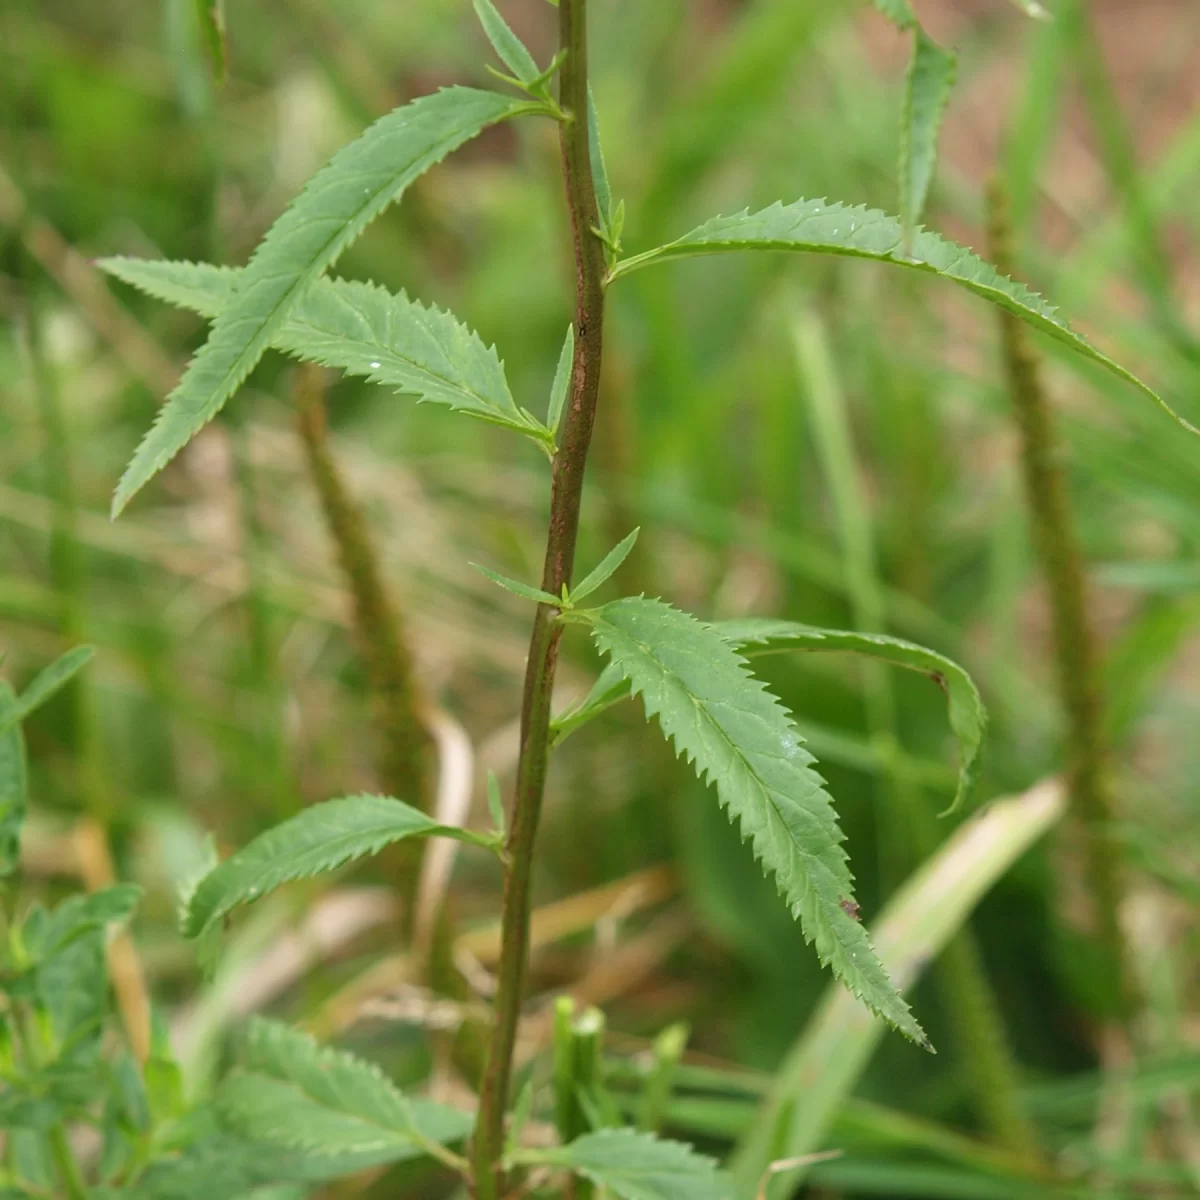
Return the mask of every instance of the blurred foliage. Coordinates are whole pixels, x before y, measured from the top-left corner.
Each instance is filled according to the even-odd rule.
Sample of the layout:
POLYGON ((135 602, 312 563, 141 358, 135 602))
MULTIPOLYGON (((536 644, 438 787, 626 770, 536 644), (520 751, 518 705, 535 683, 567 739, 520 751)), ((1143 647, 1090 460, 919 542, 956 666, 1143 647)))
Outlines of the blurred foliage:
MULTIPOLYGON (((291 195, 329 153, 394 104, 453 80, 480 82, 486 47, 467 0, 252 0, 227 7, 228 79, 215 85, 194 0, 5 0, 0 22, 0 640, 15 685, 81 639, 98 647, 94 662, 27 722, 32 810, 21 889, 53 900, 72 885, 71 826, 86 815, 107 824, 121 875, 148 889, 133 932, 156 999, 173 1014, 193 1087, 220 1067, 232 1027, 256 1007, 341 1035, 406 1081, 424 1075, 430 1051, 416 999, 399 1022, 361 1013, 354 999, 394 945, 394 914, 339 918, 282 974, 267 949, 300 928, 317 890, 275 899, 237 927, 217 980, 203 984, 173 925, 177 886, 202 861, 205 829, 234 846, 307 802, 376 785, 375 737, 346 594, 292 422, 292 367, 270 355, 227 411, 114 526, 106 517, 112 485, 204 328, 199 320, 97 280, 85 260, 114 253, 241 263, 291 195)), ((865 497, 877 564, 877 629, 926 643, 968 667, 992 715, 978 803, 1032 786, 1060 765, 1046 598, 1032 557, 995 330, 986 306, 923 278, 857 261, 722 258, 633 277, 612 298, 607 369, 580 559, 591 564, 636 524, 643 535, 617 576, 624 592, 666 596, 708 618, 766 615, 847 628, 863 615, 831 470, 865 497), (848 462, 828 459, 795 330, 813 320, 824 329, 854 448, 848 462)), ((1200 628, 1200 448, 1132 389, 1048 343, 1047 383, 1057 409, 1104 650, 1114 782, 1135 883, 1126 909, 1147 1002, 1139 1061, 1125 1063, 1099 1018, 1104 987, 1078 933, 1079 858, 1068 827, 1040 843, 985 897, 972 924, 1024 1073, 1026 1107, 1055 1162, 1070 1174, 1098 1167, 1106 1195, 1192 1195, 1200 1185, 1200 841, 1197 651, 1200 628)), ((1013 194, 1022 273, 1106 351, 1139 372, 1190 420, 1200 419, 1200 12, 1192 3, 1058 0, 1050 21, 1032 21, 1003 0, 927 2, 921 22, 959 57, 927 223, 980 250, 983 183, 999 169, 1013 194)), ((673 1021, 692 1028, 663 1124, 718 1151, 729 1145, 816 1006, 827 979, 726 819, 632 713, 620 707, 568 741, 555 758, 539 855, 538 902, 576 900, 562 937, 541 942, 533 964, 539 996, 571 984, 605 1008, 619 1074, 673 1021)), ((894 207, 900 88, 908 42, 875 14, 825 0, 595 0, 594 87, 614 195, 626 201, 625 245, 636 253, 718 213, 805 195, 894 207)), ((511 774, 528 611, 468 568, 471 559, 535 578, 544 524, 537 449, 346 379, 327 392, 331 447, 376 539, 425 692, 463 724, 483 769, 511 774)), ((571 280, 553 129, 529 123, 495 129, 423 179, 346 254, 337 269, 448 307, 500 349, 518 403, 541 415, 563 339, 571 280)), ((759 667, 807 735, 842 814, 868 922, 912 865, 896 843, 895 787, 938 812, 955 792, 955 750, 938 690, 899 671, 881 724, 877 674, 853 658, 789 656, 759 667)), ((913 1004, 942 1056, 885 1036, 827 1140, 848 1154, 810 1171, 813 1196, 1012 1196, 989 1173, 937 992, 922 983, 913 1004)), ((486 965, 497 874, 466 858, 453 883, 466 946, 486 965)), ((560 679, 563 701, 583 695, 599 667, 586 636, 569 635, 560 679)), ((505 14, 544 62, 553 35, 542 0, 512 1, 505 14)), ((481 774, 475 824, 487 821, 481 774)))

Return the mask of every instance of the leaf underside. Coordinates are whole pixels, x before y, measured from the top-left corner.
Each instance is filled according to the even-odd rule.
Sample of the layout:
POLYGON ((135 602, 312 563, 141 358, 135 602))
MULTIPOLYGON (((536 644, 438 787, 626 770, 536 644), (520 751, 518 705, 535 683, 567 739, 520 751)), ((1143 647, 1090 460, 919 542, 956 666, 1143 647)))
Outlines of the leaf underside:
POLYGON ((733 1192, 731 1180, 718 1170, 714 1161, 695 1152, 690 1146, 633 1130, 624 1128, 599 1130, 576 1139, 567 1145, 547 1153, 541 1160, 567 1167, 602 1187, 619 1200, 732 1200, 733 1192))
POLYGON ((715 785, 719 800, 742 829, 820 958, 871 1009, 918 1043, 928 1046, 926 1037, 882 967, 855 913, 852 878, 832 801, 786 710, 750 672, 745 661, 718 631, 656 599, 625 598, 586 613, 599 649, 613 660, 681 755, 692 763, 699 776, 715 785))
POLYGON ((946 692, 949 722, 958 743, 960 762, 959 779, 955 797, 948 812, 957 810, 970 794, 978 777, 987 725, 987 713, 975 683, 966 670, 953 660, 918 644, 885 635, 818 628, 784 620, 762 619, 744 619, 717 623, 714 628, 749 658, 798 651, 843 651, 871 657, 924 674, 946 692))
POLYGON ((456 86, 419 99, 382 117, 317 173, 270 229, 243 272, 231 302, 216 320, 209 337, 166 402, 119 483, 112 507, 116 515, 137 491, 183 448, 193 435, 218 413, 266 351, 287 315, 305 291, 361 233, 364 227, 425 171, 489 125, 531 109, 528 103, 483 91, 456 86))
POLYGON ((473 1123, 469 1114, 431 1101, 404 1096, 377 1066, 338 1049, 321 1046, 305 1034, 277 1022, 255 1018, 249 1029, 246 1070, 230 1077, 221 1087, 216 1101, 227 1125, 239 1135, 274 1147, 294 1149, 321 1156, 370 1156, 375 1162, 394 1162, 426 1154, 420 1139, 440 1143, 456 1141, 467 1135, 473 1123))
POLYGON ((924 229, 915 231, 906 254, 903 222, 878 210, 817 200, 800 200, 788 205, 776 204, 757 212, 717 217, 671 243, 618 262, 610 273, 610 280, 651 264, 691 256, 753 250, 840 255, 870 259, 944 277, 1006 310, 1140 389, 1186 429, 1200 434, 1143 381, 1074 332, 1058 311, 1035 292, 1008 278, 971 251, 924 229))
POLYGON ((264 832, 201 879, 187 901, 183 916, 183 931, 187 937, 198 937, 213 927, 234 907, 260 898, 283 883, 325 873, 352 860, 377 853, 382 847, 407 838, 440 835, 475 841, 467 831, 440 825, 422 812, 398 800, 376 795, 355 795, 310 806, 292 818, 264 832))
MULTIPOLYGON (((315 362, 416 397, 419 401, 441 404, 491 423, 548 439, 549 431, 523 413, 514 402, 499 354, 451 314, 371 284, 321 277, 304 293, 271 338, 271 347, 300 360, 315 362)), ((115 277, 159 299, 214 320, 230 307, 243 270, 182 261, 159 261, 114 257, 100 260, 97 265, 115 277)))

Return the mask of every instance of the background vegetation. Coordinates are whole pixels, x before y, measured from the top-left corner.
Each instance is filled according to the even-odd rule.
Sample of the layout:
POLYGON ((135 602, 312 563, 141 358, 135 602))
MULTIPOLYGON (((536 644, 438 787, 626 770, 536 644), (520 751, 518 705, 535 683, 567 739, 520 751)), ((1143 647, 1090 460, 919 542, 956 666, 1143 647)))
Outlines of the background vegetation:
MULTIPOLYGON (((232 406, 115 525, 106 516, 113 483, 204 330, 200 321, 104 281, 86 260, 113 253, 241 263, 300 183, 375 116, 444 82, 481 79, 486 46, 465 0, 259 0, 230 6, 230 78, 214 87, 191 1, 8 0, 0 14, 0 619, 5 674, 19 686, 70 644, 94 643, 97 660, 27 724, 34 817, 26 833, 24 890, 49 896, 116 876, 147 887, 128 962, 170 1019, 191 1089, 200 1093, 227 1060, 231 1033, 255 1010, 286 1016, 344 1044, 454 1095, 444 1002, 404 979, 390 859, 336 882, 280 893, 236 924, 215 981, 203 982, 174 922, 179 884, 201 864, 208 830, 233 847, 312 800, 380 787, 379 666, 366 656, 293 413, 299 370, 271 355, 232 406)), ((985 306, 913 274, 848 260, 729 258, 633 277, 611 300, 605 381, 580 556, 589 565, 637 524, 644 531, 619 583, 716 618, 764 615, 906 635, 953 656, 979 681, 992 721, 976 805, 1035 786, 1063 764, 1047 595, 1033 550, 995 319, 985 306)), ((1095 1194, 1184 1196, 1200 1190, 1200 1026, 1197 635, 1200 624, 1200 448, 1132 388, 1047 345, 1047 369, 1103 652, 1106 734, 1131 886, 1124 908, 1144 1003, 1136 1055, 1111 1029, 1110 982, 1087 948, 1077 833, 1061 824, 985 897, 971 923, 1021 1068, 1022 1104, 1053 1162, 1095 1194)), ((1011 197, 1020 274, 1192 421, 1200 420, 1200 208, 1200 12, 1193 4, 1060 1, 1047 23, 998 0, 921 3, 924 26, 960 56, 927 223, 983 252, 985 181, 999 172, 1011 197)), ((805 1026, 829 980, 704 788, 627 706, 573 736, 554 761, 539 855, 534 1009, 562 988, 607 1011, 616 1089, 663 1027, 686 1021, 689 1048, 665 1108, 665 1128, 719 1153, 747 1131, 770 1077, 805 1026)), ((592 73, 613 190, 627 201, 630 250, 669 240, 711 214, 803 195, 895 208, 897 115, 907 41, 870 9, 820 0, 596 0, 592 73)), ((510 778, 529 611, 466 566, 470 559, 535 579, 545 525, 538 450, 352 380, 311 380, 326 396, 331 451, 365 516, 424 696, 444 735, 426 753, 472 772, 476 824, 486 820, 485 768, 510 778)), ((539 412, 556 364, 572 286, 553 128, 526 122, 493 129, 421 181, 342 258, 338 269, 446 306, 500 347, 517 400, 539 412)), ((943 698, 920 677, 884 675, 851 658, 799 656, 767 661, 762 672, 796 716, 838 801, 868 923, 913 868, 903 813, 945 808, 957 777, 943 698)), ((824 1142, 848 1153, 810 1171, 814 1196, 975 1197, 1027 1195, 983 1138, 968 1049, 954 1041, 944 991, 922 981, 912 1002, 940 1055, 885 1035, 824 1142)), ((453 877, 458 961, 470 980, 495 954, 496 869, 464 856, 453 877)), ((567 638, 561 696, 583 695, 598 667, 586 637, 567 638)), ((542 62, 554 48, 542 0, 504 7, 542 62)))

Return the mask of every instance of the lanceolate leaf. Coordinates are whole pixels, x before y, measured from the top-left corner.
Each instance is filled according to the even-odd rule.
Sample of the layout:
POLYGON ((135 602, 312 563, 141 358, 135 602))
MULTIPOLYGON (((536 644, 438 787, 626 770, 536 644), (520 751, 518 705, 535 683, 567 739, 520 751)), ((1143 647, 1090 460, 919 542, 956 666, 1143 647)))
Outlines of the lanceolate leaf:
POLYGON ((526 84, 531 83, 539 77, 540 71, 534 58, 508 25, 490 0, 474 0, 475 11, 486 34, 496 53, 517 79, 526 84))
POLYGON ((166 403, 119 484, 113 503, 114 514, 208 422, 215 416, 261 358, 280 326, 309 285, 358 237, 367 224, 424 172, 487 126, 540 106, 473 89, 454 87, 417 100, 386 115, 336 155, 308 184, 268 232, 239 280, 232 302, 216 320, 209 338, 166 403))
POLYGON ((10 874, 17 868, 20 852, 20 835, 26 812, 26 768, 23 736, 19 725, 18 702, 8 682, 0 681, 0 727, 4 727, 4 732, 0 733, 0 877, 10 874))
POLYGON ((953 85, 956 71, 956 55, 944 50, 928 37, 919 26, 913 29, 913 51, 906 79, 900 145, 900 181, 901 217, 907 238, 911 238, 922 215, 935 167, 938 137, 946 104, 953 85))
POLYGON ((440 825, 420 811, 396 799, 374 795, 357 795, 316 804, 258 837, 203 878, 193 890, 183 910, 183 927, 186 937, 199 937, 238 905, 258 899, 284 883, 321 874, 355 859, 376 853, 386 845, 411 837, 443 836, 482 845, 490 845, 487 839, 460 828, 440 825))
POLYGON ((816 200, 801 200, 787 206, 777 204, 758 212, 715 218, 675 241, 617 263, 610 273, 611 280, 648 265, 684 257, 747 250, 784 251, 862 257, 942 276, 1003 308, 1139 388, 1191 432, 1200 432, 1172 410, 1150 387, 1077 334, 1050 304, 1026 287, 1006 277, 969 250, 928 231, 918 231, 911 240, 906 255, 902 222, 877 210, 816 200))
POLYGON ((844 651, 869 656, 925 674, 946 692, 951 728, 958 740, 960 759, 959 786, 949 812, 957 809, 969 794, 978 776, 981 748, 986 731, 987 715, 976 685, 968 673, 951 659, 916 644, 884 635, 816 628, 792 622, 766 619, 747 619, 717 623, 715 627, 720 634, 738 646, 744 656, 753 657, 797 651, 844 651))
POLYGON ((578 615, 591 624, 596 642, 629 680, 634 693, 641 696, 648 716, 657 716, 665 733, 701 776, 715 784, 720 802, 739 824, 815 948, 821 961, 874 1011, 924 1046, 928 1040, 882 968, 856 915, 851 877, 833 804, 786 710, 750 672, 746 662, 715 629, 657 600, 626 598, 578 615))
MULTIPOLYGON (((495 347, 486 347, 479 337, 447 312, 370 284, 321 278, 297 302, 271 339, 271 346, 302 360, 313 361, 412 395, 420 401, 442 404, 476 417, 551 442, 551 432, 517 408, 495 347)), ((230 306, 243 274, 242 270, 187 262, 139 260, 118 257, 99 260, 98 265, 109 273, 161 300, 192 310, 208 318, 219 318, 230 306)))
POLYGON ((715 1162, 682 1143, 664 1140, 627 1128, 602 1130, 587 1134, 560 1148, 529 1156, 539 1162, 565 1167, 606 1189, 608 1194, 621 1200, 734 1200, 731 1180, 718 1170, 715 1162))
POLYGON ((469 1114, 427 1100, 405 1097, 376 1066, 345 1052, 319 1045, 308 1036, 276 1022, 255 1019, 250 1028, 246 1073, 232 1076, 220 1089, 217 1104, 232 1130, 251 1140, 325 1156, 378 1154, 378 1161, 394 1161, 425 1155, 427 1144, 457 1141, 468 1133, 473 1122, 469 1114))
POLYGON ((633 549, 640 532, 640 528, 636 528, 628 535, 602 559, 600 563, 571 592, 572 601, 580 601, 598 589, 619 569, 633 549))
POLYGON ((18 698, 15 707, 5 716, 0 716, 0 733, 6 732, 9 726, 24 720, 66 684, 93 657, 94 649, 89 646, 81 646, 67 652, 52 663, 36 676, 18 698))

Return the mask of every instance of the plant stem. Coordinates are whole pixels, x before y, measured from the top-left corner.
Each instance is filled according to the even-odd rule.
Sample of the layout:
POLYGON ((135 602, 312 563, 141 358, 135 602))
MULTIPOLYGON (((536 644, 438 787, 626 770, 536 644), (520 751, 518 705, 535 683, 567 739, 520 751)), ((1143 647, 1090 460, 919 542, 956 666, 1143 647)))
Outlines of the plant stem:
POLYGON ((87 1200, 87 1187, 70 1145, 66 1131, 60 1123, 52 1127, 47 1134, 47 1138, 52 1158, 63 1183, 65 1194, 68 1200, 87 1200))
MULTIPOLYGON (((602 345, 605 265, 602 245, 592 231, 599 223, 589 152, 587 118, 587 0, 559 0, 560 48, 567 54, 559 74, 559 104, 568 116, 560 128, 561 154, 576 266, 575 349, 569 397, 559 449, 554 459, 549 526, 541 587, 555 596, 571 580, 585 470, 599 390, 602 345)), ((474 1187, 477 1200, 499 1200, 503 1183, 500 1165, 513 1054, 527 970, 533 853, 541 810, 549 748, 550 703, 562 628, 552 607, 539 604, 534 621, 525 678, 516 791, 507 845, 510 862, 505 879, 496 1012, 473 1144, 474 1187)))
MULTIPOLYGON (((1120 925, 1119 913, 1123 887, 1122 849, 1114 833, 1114 806, 1106 776, 1102 686, 1093 628, 1086 596, 1084 571, 1051 415, 1040 376, 1040 365, 1019 321, 1002 311, 999 316, 1009 388, 1021 437, 1021 461, 1034 538, 1049 591, 1058 687, 1067 718, 1067 766, 1072 812, 1082 832, 1087 880, 1094 909, 1095 939, 1105 959, 1109 978, 1113 980, 1120 1014, 1127 1021, 1138 1007, 1138 988, 1130 951, 1120 925)), ((1013 257, 1006 199, 1001 186, 995 182, 989 191, 990 257, 1003 274, 1013 274, 1013 257)))

